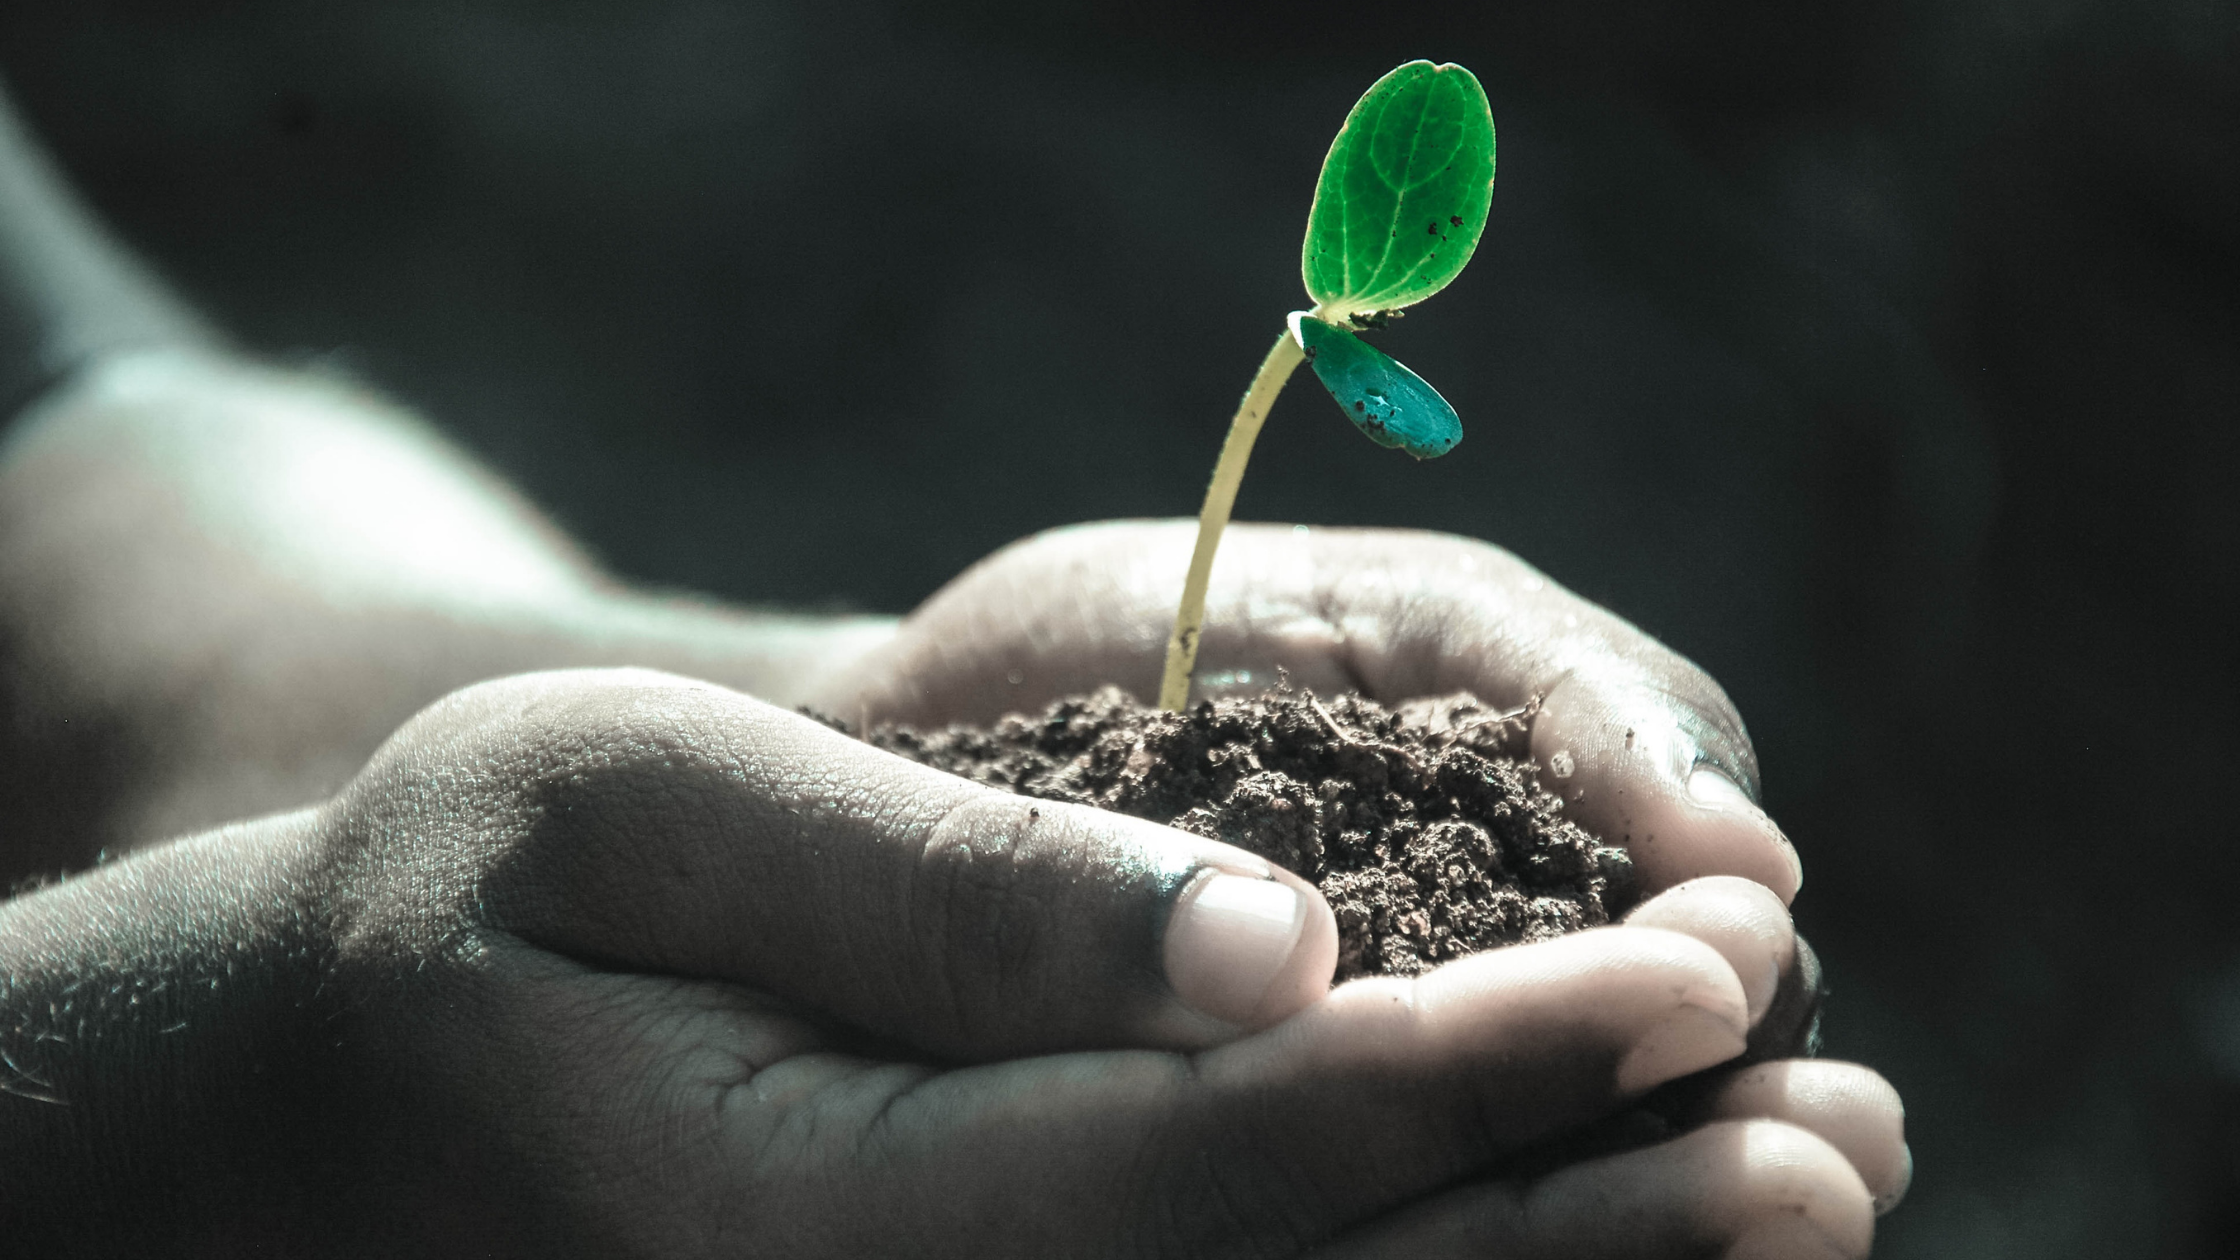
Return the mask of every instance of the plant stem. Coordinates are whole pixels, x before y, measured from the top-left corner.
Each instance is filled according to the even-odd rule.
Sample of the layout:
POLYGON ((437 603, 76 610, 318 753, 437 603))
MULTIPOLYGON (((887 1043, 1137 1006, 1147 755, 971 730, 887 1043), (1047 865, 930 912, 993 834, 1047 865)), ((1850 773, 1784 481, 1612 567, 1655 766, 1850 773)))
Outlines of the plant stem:
POLYGON ((1304 361, 1304 352, 1287 328, 1269 351, 1239 405, 1223 445, 1200 512, 1199 527, 1180 605, 1168 644, 1159 699, 1160 708, 1179 713, 1186 705, 1203 624, 1206 594, 1214 557, 1229 518, 1251 451, 1271 405, 1297 366, 1304 361))

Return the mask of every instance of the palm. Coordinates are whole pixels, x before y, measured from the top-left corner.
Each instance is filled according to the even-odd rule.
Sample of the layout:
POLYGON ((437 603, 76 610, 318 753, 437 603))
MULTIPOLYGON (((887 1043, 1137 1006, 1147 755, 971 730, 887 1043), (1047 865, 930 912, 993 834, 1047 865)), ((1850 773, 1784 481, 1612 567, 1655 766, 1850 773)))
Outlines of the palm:
MULTIPOLYGON (((590 972, 539 959, 544 984, 519 986, 548 1026, 531 1030, 544 1045, 568 1048, 555 1083, 598 1110, 526 1139, 568 1147, 595 1133, 603 1146, 569 1153, 608 1172, 596 1182, 635 1236, 606 1242, 668 1254, 880 1254, 904 1238, 912 1255, 1293 1255, 1433 1192, 1462 1184, 1521 1147, 1619 1102, 1590 1030, 1581 1038, 1580 1005, 1617 1028, 1641 995, 1548 986, 1549 949, 1481 955, 1419 981, 1358 981, 1280 1028, 1197 1054, 1136 1050, 1075 1052, 977 1065, 944 1066, 834 1030, 826 1021, 735 986, 590 972), (759 1204, 820 1204, 823 1210, 772 1217, 759 1204), (664 1204, 652 1217, 632 1206, 664 1204)), ((1468 1192, 1520 1203, 1526 1187, 1484 1183, 1468 1192)), ((1668 942, 1650 940, 1643 958, 1669 963, 1668 942)), ((519 1128, 518 1108, 492 1121, 519 1128)))
MULTIPOLYGON (((714 1209, 820 1192, 851 1207, 839 1232, 818 1237, 841 1252, 873 1248, 908 1222, 943 1222, 922 1249, 985 1253, 992 1222, 1024 1253, 1079 1254, 1088 1239, 1120 1252, 1288 1254, 1488 1168, 1525 1145, 1618 1104, 1604 1084, 1550 1092, 1541 1074, 1517 1070, 1516 1040, 1594 995, 1526 984, 1524 956, 1475 958, 1424 981, 1430 991, 1474 994, 1453 1009, 1469 1035, 1392 1018, 1425 1004, 1419 985, 1391 980, 1350 986, 1282 1028, 1196 1054, 1135 1050, 1080 1052, 956 1067, 894 1045, 870 1047, 832 1021, 727 989, 697 990, 693 1020, 622 1019, 617 1028, 669 1027, 672 1046, 649 1057, 708 1065, 662 1075, 692 1085, 665 1105, 730 1172, 713 1183, 714 1209), (1178 1166, 1206 1179, 1186 1187, 1144 1171, 1178 1166)), ((1219 572, 1201 662, 1209 691, 1255 689, 1283 669, 1295 683, 1324 692, 1352 688, 1389 700, 1467 688, 1496 703, 1573 700, 1578 711, 1628 706, 1634 745, 1666 759, 1589 765, 1586 786, 1663 779, 1668 807, 1692 810, 1686 777, 1700 760, 1754 787, 1755 761, 1723 694, 1700 671, 1501 552, 1465 541, 1423 535, 1240 527, 1219 572), (1218 578, 1251 571, 1250 591, 1218 578)), ((1185 525, 1125 525, 1066 531, 991 558, 927 603, 889 644, 834 681, 814 703, 854 720, 977 721, 1112 682, 1144 695, 1153 690, 1188 532, 1185 525)), ((1758 824, 1713 817, 1667 828, 1702 842, 1651 876, 1655 888, 1725 868, 1793 891, 1786 852, 1758 824)), ((650 1048, 612 1046, 595 1061, 645 1061, 650 1048)))
MULTIPOLYGON (((1780 899, 1742 878, 1693 880, 1649 900, 1627 925, 1464 958, 1412 980, 1365 979, 1328 991, 1329 954, 1296 1002, 1257 1026, 1176 1025, 1180 988, 1158 951, 1184 936, 1166 872, 1258 861, 1214 842, 1092 809, 1029 803, 903 762, 732 691, 660 675, 562 673, 487 683, 422 713, 325 811, 350 914, 377 992, 400 967, 453 978, 434 1003, 389 1009, 381 1060, 431 1065, 432 1093, 410 1128, 481 1134, 504 1149, 489 1167, 534 1169, 559 1249, 596 1254, 1301 1254, 1706 1255, 1737 1239, 1790 1256, 1805 1228, 1843 1254, 1863 1253, 1872 1203, 1904 1185, 1896 1099, 1873 1074, 1835 1064, 1711 1091, 1702 1126, 1671 1142, 1572 1164, 1530 1182, 1500 1179, 1506 1156, 1621 1110, 1650 1088, 1736 1058, 1798 952, 1780 899), (417 942, 460 935, 500 944, 431 956, 417 942)), ((1486 548, 1420 536, 1355 536, 1400 564, 1349 567, 1332 551, 1282 554, 1289 532, 1245 531, 1311 573, 1242 595, 1209 663, 1273 661, 1310 681, 1320 668, 1388 698, 1469 685, 1500 699, 1550 684, 1538 726, 1649 699, 1666 714, 1699 674, 1611 618, 1568 624, 1582 606, 1486 548)), ((1021 701, 1154 667, 1160 627, 1139 526, 1033 543, 961 578, 821 700, 838 713, 935 721, 984 713, 997 680, 1021 701)), ((1680 857, 1715 866, 1722 834, 1758 839, 1758 864, 1782 850, 1710 808, 1680 857)), ((1598 765, 1575 743, 1590 793, 1665 773, 1663 763, 1598 765)), ((1686 779, 1671 780, 1665 803, 1691 809, 1686 779)))

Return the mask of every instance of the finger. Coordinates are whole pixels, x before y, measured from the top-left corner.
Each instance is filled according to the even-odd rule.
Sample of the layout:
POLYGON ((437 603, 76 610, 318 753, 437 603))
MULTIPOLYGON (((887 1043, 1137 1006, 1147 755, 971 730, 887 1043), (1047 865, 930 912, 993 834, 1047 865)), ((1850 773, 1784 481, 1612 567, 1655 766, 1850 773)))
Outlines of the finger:
POLYGON ((1912 1159, 1904 1135, 1904 1107, 1896 1091, 1879 1074, 1859 1065, 1826 1061, 1789 1060, 1740 1068, 1686 1118, 1696 1122, 1745 1119, 1778 1120, 1813 1132, 1841 1152, 1868 1188, 1877 1214, 1887 1213, 1901 1201, 1912 1179, 1912 1159))
POLYGON ((1473 1186, 1446 1193, 1340 1239, 1316 1257, 1482 1256, 1502 1260, 1537 1260, 1591 1256, 1601 1260, 1657 1260, 1671 1256, 1709 1256, 1727 1260, 1831 1260, 1868 1255, 1874 1219, 1866 1188, 1838 1149, 1805 1130, 1770 1120, 1716 1123, 1664 1144, 1567 1167, 1534 1181, 1473 1186))
MULTIPOLYGON (((1504 707, 1539 700, 1529 745, 1546 783, 1588 829, 1629 848, 1650 892, 1714 872, 1752 878, 1791 900, 1803 878, 1794 849, 1755 803, 1757 764, 1743 725, 1722 690, 1700 670, 1625 621, 1570 593, 1506 552, 1475 540, 1418 532, 1235 525, 1228 531, 1214 569, 1198 669, 1199 693, 1258 689, 1283 668, 1297 684, 1319 691, 1358 690, 1384 702, 1467 690, 1504 707)), ((1028 539, 975 566, 913 613, 898 636, 833 683, 821 702, 846 718, 919 724, 986 720, 1111 682, 1143 698, 1153 695, 1192 534, 1188 521, 1077 526, 1028 539)))
POLYGON ((1796 939, 1786 906, 1771 891, 1756 882, 1732 876, 1709 876, 1682 883, 1638 906, 1624 917, 1627 924, 1683 932, 1709 944, 1734 966, 1748 998, 1750 1020, 1755 1026, 1772 1006, 1781 987, 1782 973, 1794 968, 1797 958, 1796 939))
POLYGON ((1194 1056, 1131 1050, 1050 1056, 935 1073, 819 1052, 794 1029, 780 1037, 680 1033, 676 1015, 584 1020, 582 1000, 518 1000, 511 1018, 550 1029, 517 1036, 533 1059, 602 1064, 659 1062, 679 1038, 713 1051, 711 1065, 646 1074, 668 1094, 635 1103, 592 1091, 595 1108, 649 1108, 667 1119, 618 1124, 614 1131, 643 1145, 669 1135, 701 1133, 710 1183, 674 1187, 669 1199, 719 1205, 768 1201, 848 1203, 862 1253, 902 1222, 919 1222, 925 1254, 1215 1254, 1247 1250, 1286 1251, 1477 1173, 1505 1152, 1739 1052, 1744 1005, 1739 982, 1718 952, 1694 939, 1656 929, 1616 928, 1480 955, 1415 979, 1354 982, 1279 1028, 1194 1056))
POLYGON ((1282 1027, 1199 1055, 1199 1074, 1217 1099, 1233 1088, 1308 1094, 1347 1081, 1349 1093, 1261 1124, 1261 1139, 1279 1148, 1340 1150, 1348 1163, 1372 1153, 1395 1172, 1420 1163, 1425 1174, 1501 1157, 1546 1135, 1604 1113, 1671 1081, 1734 1058, 1746 1047, 1747 999, 1732 964, 1694 937, 1627 925, 1474 955, 1411 979, 1379 978, 1351 981, 1282 1027), (1444 1133, 1462 1140, 1443 1149, 1436 1136, 1444 1133))
POLYGON ((1795 963, 1784 971, 1772 1005, 1752 1030, 1748 1062, 1816 1056, 1821 1048, 1820 1015, 1827 993, 1823 968, 1815 951, 1803 936, 1794 937, 1795 963))
POLYGON ((1242 850, 1104 811, 1012 796, 912 764, 797 716, 712 685, 637 671, 583 672, 508 678, 460 693, 407 726, 329 814, 372 832, 356 838, 367 860, 460 871, 458 916, 582 960, 755 985, 941 1056, 988 1058, 1091 1045, 1205 1046, 1280 1020, 1326 991, 1336 958, 1336 922, 1312 886, 1242 850), (446 803, 488 801, 481 812, 446 803))
POLYGON ((1391 531, 1315 530, 1303 536, 1264 529, 1243 531, 1252 566, 1281 572, 1284 552, 1306 549, 1315 589, 1308 601, 1338 640, 1330 651, 1365 694, 1387 700, 1468 690, 1495 704, 1536 704, 1529 745, 1545 786, 1563 797, 1572 820, 1631 852, 1646 889, 1652 892, 1707 874, 1731 874, 1757 881, 1791 901, 1803 877, 1794 849, 1756 803, 1757 760, 1739 716, 1724 693, 1706 673, 1617 616, 1571 593, 1499 548, 1465 538, 1391 531))
POLYGON ((1580 668, 1567 673, 1546 692, 1533 726, 1530 745, 1546 786, 1563 798, 1572 821, 1628 849, 1646 887, 1657 890, 1708 874, 1731 874, 1754 880, 1789 902, 1802 885, 1802 866, 1791 843, 1754 800, 1756 763, 1730 705, 1706 678, 1694 698, 1673 688, 1674 679, 1646 676, 1630 667, 1580 668))
MULTIPOLYGON (((1741 1052, 1745 1009, 1739 981, 1718 953, 1695 939, 1656 929, 1614 928, 1476 955, 1415 978, 1354 981, 1275 1029, 1189 1057, 1114 1052, 980 1067, 910 1082, 904 1089, 836 1101, 815 1125, 877 1174, 880 1195, 921 1194, 925 1210, 961 1220, 995 1220, 1030 1234, 1091 1236, 1082 1222, 1102 1222, 1126 1243, 1128 1231, 1156 1230, 1117 1251, 1209 1254, 1258 1246, 1283 1251, 1478 1173, 1506 1154, 1741 1052)), ((861 1172, 852 1164, 805 1171, 842 1194, 861 1172)))

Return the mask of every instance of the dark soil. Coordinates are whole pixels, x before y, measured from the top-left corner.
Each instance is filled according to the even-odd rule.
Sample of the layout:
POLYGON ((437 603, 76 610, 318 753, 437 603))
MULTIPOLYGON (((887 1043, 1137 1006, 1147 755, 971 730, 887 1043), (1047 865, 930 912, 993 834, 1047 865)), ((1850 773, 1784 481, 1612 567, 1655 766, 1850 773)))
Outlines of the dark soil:
POLYGON ((1633 904, 1635 891, 1631 858, 1563 818, 1561 800, 1538 787, 1522 754, 1528 711, 1500 712, 1465 693, 1386 708, 1352 694, 1329 701, 1281 685, 1255 698, 1202 702, 1182 715, 1147 709, 1113 688, 1057 701, 1037 716, 1009 715, 992 728, 955 726, 934 732, 881 724, 865 736, 875 745, 951 773, 1038 798, 1094 805, 1247 848, 1316 882, 1335 910, 1342 939, 1337 980, 1373 973, 1413 975, 1450 959, 1502 945, 1538 940, 1610 922, 1633 904))

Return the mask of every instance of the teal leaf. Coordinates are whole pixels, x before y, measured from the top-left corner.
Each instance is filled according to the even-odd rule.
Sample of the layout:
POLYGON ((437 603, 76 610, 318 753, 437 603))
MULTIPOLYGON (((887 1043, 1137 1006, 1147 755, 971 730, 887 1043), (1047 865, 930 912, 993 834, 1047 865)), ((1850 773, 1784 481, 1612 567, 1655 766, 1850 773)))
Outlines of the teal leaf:
POLYGON ((1291 330, 1321 383, 1360 430, 1381 446, 1403 449, 1420 460, 1447 454, 1463 437, 1458 415, 1436 390, 1411 370, 1344 329, 1301 311, 1289 316, 1291 330))
POLYGON ((1441 290, 1460 272, 1473 253, 1486 222, 1494 180, 1495 130, 1484 89, 1467 68, 1418 60, 1400 66, 1376 82, 1354 107, 1330 148, 1319 179, 1301 254, 1304 285, 1322 314, 1338 318, 1406 307, 1441 290))

